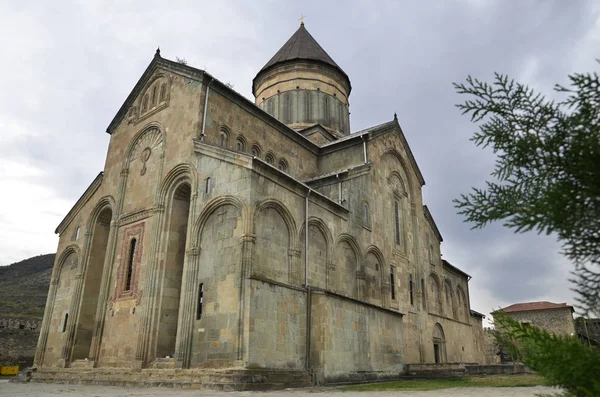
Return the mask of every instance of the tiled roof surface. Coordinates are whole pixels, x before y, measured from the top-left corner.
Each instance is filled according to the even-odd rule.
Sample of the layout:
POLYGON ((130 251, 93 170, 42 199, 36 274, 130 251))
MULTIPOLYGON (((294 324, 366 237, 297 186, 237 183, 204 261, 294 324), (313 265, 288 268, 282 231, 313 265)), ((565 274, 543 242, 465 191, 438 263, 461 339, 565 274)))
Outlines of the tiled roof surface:
POLYGON ((278 63, 294 60, 316 60, 327 64, 336 68, 345 75, 345 73, 318 43, 306 29, 302 23, 299 28, 281 48, 267 63, 261 70, 261 72, 269 68, 278 63))
POLYGON ((500 310, 508 313, 513 312, 528 311, 541 310, 556 309, 565 308, 569 308, 573 310, 572 306, 568 305, 565 303, 556 303, 545 301, 538 302, 533 302, 519 303, 511 305, 500 310))

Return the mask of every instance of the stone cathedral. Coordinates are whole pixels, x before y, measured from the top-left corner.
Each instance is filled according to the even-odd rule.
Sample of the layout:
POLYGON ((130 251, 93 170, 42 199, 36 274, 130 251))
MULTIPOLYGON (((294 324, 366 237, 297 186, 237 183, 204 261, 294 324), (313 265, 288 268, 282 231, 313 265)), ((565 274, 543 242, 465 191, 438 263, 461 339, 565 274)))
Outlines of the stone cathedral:
POLYGON ((422 199, 424 180, 396 117, 363 131, 351 132, 349 112, 350 78, 306 30, 303 24, 252 80, 254 103, 203 70, 162 58, 159 49, 106 130, 111 137, 104 167, 56 229, 60 238, 35 360, 34 381, 70 381, 119 384, 140 383, 210 388, 247 389, 391 378, 404 372, 406 363, 477 363, 483 361, 482 315, 470 309, 469 275, 440 257, 441 234, 422 199))

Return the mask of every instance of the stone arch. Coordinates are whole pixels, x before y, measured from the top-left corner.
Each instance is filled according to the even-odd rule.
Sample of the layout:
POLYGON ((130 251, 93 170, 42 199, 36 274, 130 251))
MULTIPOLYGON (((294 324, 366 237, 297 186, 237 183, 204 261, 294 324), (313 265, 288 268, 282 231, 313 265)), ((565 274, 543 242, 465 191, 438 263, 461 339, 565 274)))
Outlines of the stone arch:
POLYGON ((259 143, 255 142, 253 142, 251 146, 250 153, 253 157, 255 157, 260 158, 262 153, 262 149, 259 143))
POLYGON ((411 202, 415 201, 414 200, 414 193, 409 179, 407 170, 410 169, 398 151, 394 148, 389 148, 383 152, 381 158, 383 162, 387 157, 391 157, 399 163, 399 170, 401 170, 397 172, 405 188, 405 191, 411 202))
POLYGON ((248 145, 246 138, 241 134, 238 134, 236 138, 234 150, 239 151, 237 152, 245 153, 247 149, 248 145))
POLYGON ((459 319, 463 321, 468 322, 469 314, 468 304, 466 299, 466 295, 462 287, 459 284, 456 289, 457 303, 457 315, 459 319))
POLYGON ((86 230, 91 231, 96 222, 101 212, 108 208, 112 210, 112 216, 111 221, 116 221, 116 215, 115 213, 116 203, 113 197, 108 195, 99 199, 91 213, 88 222, 86 226, 86 230))
POLYGON ((446 362, 446 344, 445 335, 442 326, 438 323, 436 323, 433 328, 432 333, 433 351, 434 355, 433 360, 434 363, 442 363, 446 362))
POLYGON ((158 190, 158 203, 164 205, 171 191, 176 188, 176 186, 187 181, 190 185, 193 196, 197 190, 198 180, 196 167, 189 163, 181 163, 172 168, 163 179, 158 190))
POLYGON ((142 116, 150 112, 155 108, 161 105, 169 102, 170 96, 171 79, 169 75, 162 73, 157 73, 145 85, 141 95, 139 97, 139 115, 142 116))
POLYGON ((231 196, 220 196, 207 203, 195 222, 192 231, 192 240, 191 249, 199 248, 200 241, 199 238, 209 217, 220 207, 226 205, 231 205, 237 208, 241 214, 244 230, 246 230, 247 220, 247 211, 246 207, 237 197, 231 196))
POLYGON ((441 297, 441 288, 438 276, 432 272, 429 276, 428 285, 429 283, 428 289, 429 305, 430 311, 439 314, 442 312, 441 297))
POLYGON ((225 125, 221 125, 219 129, 219 137, 218 146, 225 148, 229 147, 229 141, 231 137, 231 132, 230 128, 225 125))
POLYGON ((444 284, 444 288, 446 307, 446 313, 448 317, 457 318, 457 314, 453 291, 451 283, 449 279, 445 279, 444 284))
POLYGON ((151 150, 155 148, 160 148, 160 154, 164 153, 166 142, 166 134, 164 134, 164 130, 161 124, 157 122, 151 122, 143 127, 133 138, 130 142, 125 153, 123 169, 129 169, 131 161, 141 156, 145 148, 149 147, 151 150))
POLYGON ((406 187, 406 183, 403 178, 401 174, 396 170, 392 170, 389 175, 387 180, 389 185, 391 185, 395 194, 402 197, 408 197, 409 195, 408 191, 406 187))
POLYGON ((266 154, 265 155, 265 162, 273 166, 274 166, 275 160, 275 156, 271 150, 268 150, 266 154))
POLYGON ((273 209, 279 213, 285 222, 288 232, 288 236, 291 245, 296 239, 296 224, 294 219, 290 212, 284 204, 278 200, 274 199, 266 199, 256 204, 254 213, 255 213, 257 217, 259 213, 269 208, 273 209))
POLYGON ((335 256, 336 276, 333 277, 336 281, 336 292, 349 296, 358 298, 358 289, 357 276, 360 269, 360 264, 363 263, 359 246, 354 237, 348 234, 342 234, 337 238, 336 245, 335 256))
POLYGON ((89 248, 86 251, 87 258, 82 258, 82 262, 85 267, 82 292, 77 316, 72 316, 76 323, 76 337, 73 345, 72 360, 88 358, 91 354, 92 340, 96 323, 96 318, 99 308, 103 304, 99 299, 103 282, 104 269, 111 256, 109 249, 111 237, 111 225, 116 219, 115 203, 112 197, 106 196, 100 199, 92 211, 88 225, 89 238, 85 238, 89 248))
MULTIPOLYGON (((313 217, 309 217, 309 248, 308 271, 309 285, 317 287, 327 289, 330 283, 328 270, 332 257, 332 253, 333 237, 327 225, 319 218, 313 217)), ((301 269, 304 269, 305 263, 305 223, 303 223, 298 234, 298 247, 300 251, 301 269)))
POLYGON ((211 200, 202 211, 192 230, 194 243, 188 251, 189 259, 184 266, 184 285, 181 292, 180 317, 177 333, 176 348, 177 361, 181 360, 183 366, 198 367, 212 359, 211 355, 218 354, 221 360, 234 360, 237 356, 239 327, 232 325, 240 322, 239 284, 235 282, 236 277, 242 280, 242 244, 241 239, 246 222, 247 211, 244 205, 238 198, 231 196, 223 196, 211 200), (230 324, 232 337, 224 341, 220 333, 222 320, 230 324), (200 334, 192 330, 196 328, 205 328, 207 333, 200 334))
POLYGON ((383 274, 387 274, 385 271, 385 267, 386 261, 381 251, 378 247, 371 245, 366 249, 364 264, 364 276, 365 282, 363 296, 366 301, 376 304, 383 304, 383 296, 382 292, 383 280, 383 274))
POLYGON ((191 207, 193 192, 189 166, 176 169, 167 180, 169 181, 165 200, 166 215, 161 235, 160 243, 161 247, 160 251, 164 253, 164 258, 161 262, 161 272, 162 276, 159 282, 158 316, 157 320, 156 357, 173 356, 175 351, 176 339, 179 324, 181 295, 183 288, 182 284, 185 264, 187 260, 186 253, 189 237, 191 207))
POLYGON ((43 365, 44 360, 54 364, 61 358, 69 358, 61 356, 64 350, 56 346, 64 346, 69 333, 66 333, 75 317, 72 311, 77 309, 72 307, 73 297, 74 292, 81 280, 79 276, 82 270, 80 252, 79 248, 75 245, 70 245, 62 251, 57 260, 53 276, 51 280, 47 308, 44 319, 43 329, 40 336, 40 348, 39 359, 43 365), (47 345, 51 348, 46 349, 47 345))
POLYGON ((54 280, 58 280, 62 271, 62 267, 64 266, 65 262, 69 255, 73 253, 76 255, 78 267, 80 272, 81 261, 80 260, 80 250, 77 244, 73 244, 68 246, 64 249, 56 262, 58 266, 57 265, 55 273, 52 279, 54 280))
POLYGON ((287 172, 289 167, 289 164, 287 160, 283 157, 282 156, 279 160, 278 164, 277 166, 279 170, 283 172, 287 172))
POLYGON ((295 233, 296 229, 295 222, 291 214, 284 204, 274 199, 266 199, 256 205, 253 227, 254 233, 256 237, 255 250, 256 257, 255 264, 256 264, 255 271, 267 278, 281 282, 289 282, 293 280, 294 269, 291 268, 292 262, 290 256, 294 250, 294 245, 296 241, 295 233), (282 229, 287 229, 287 233, 282 229))

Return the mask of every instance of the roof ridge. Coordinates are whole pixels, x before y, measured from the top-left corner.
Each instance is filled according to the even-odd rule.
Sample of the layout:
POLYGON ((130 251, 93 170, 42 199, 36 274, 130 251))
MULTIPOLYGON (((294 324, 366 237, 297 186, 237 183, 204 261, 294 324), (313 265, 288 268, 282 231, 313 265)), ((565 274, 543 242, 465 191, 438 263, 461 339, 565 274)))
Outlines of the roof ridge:
POLYGON ((264 71, 279 63, 299 59, 312 60, 322 62, 335 68, 347 76, 341 68, 332 58, 327 52, 308 31, 302 23, 299 28, 295 32, 263 67, 259 72, 259 74, 264 71))

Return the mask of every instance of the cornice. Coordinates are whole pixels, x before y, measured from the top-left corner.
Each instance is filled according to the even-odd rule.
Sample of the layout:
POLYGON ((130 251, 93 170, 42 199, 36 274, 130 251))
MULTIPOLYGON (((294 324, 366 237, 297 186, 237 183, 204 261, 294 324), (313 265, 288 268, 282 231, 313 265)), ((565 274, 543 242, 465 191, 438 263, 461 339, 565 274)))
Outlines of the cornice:
POLYGON ((55 230, 55 233, 60 235, 66 228, 74 218, 81 209, 89 200, 99 188, 102 182, 103 172, 100 172, 84 192, 64 218, 60 223, 55 230))
POLYGON ((426 204, 425 206, 424 204, 423 209, 425 217, 435 234, 439 241, 442 242, 443 240, 442 236, 430 212, 426 204))

